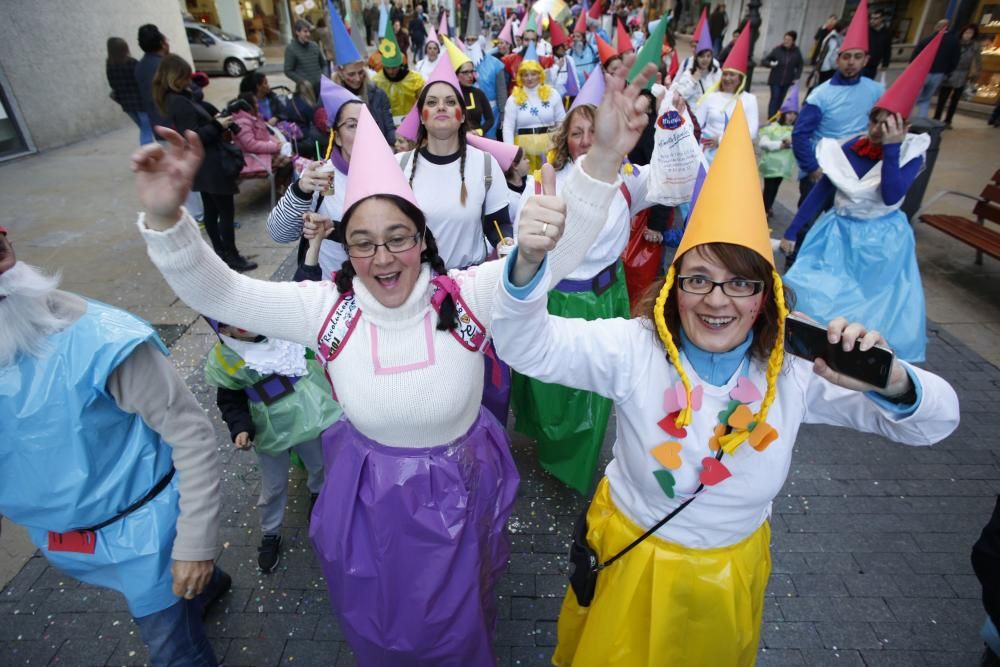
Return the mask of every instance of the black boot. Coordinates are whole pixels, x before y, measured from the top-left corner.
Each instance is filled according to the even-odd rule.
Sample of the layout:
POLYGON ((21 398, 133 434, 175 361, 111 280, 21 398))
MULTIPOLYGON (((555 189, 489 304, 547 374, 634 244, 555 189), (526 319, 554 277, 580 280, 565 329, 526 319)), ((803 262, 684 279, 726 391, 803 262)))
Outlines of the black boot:
POLYGON ((234 270, 240 272, 244 272, 253 270, 257 268, 258 264, 241 256, 237 251, 232 251, 222 256, 227 265, 234 270))

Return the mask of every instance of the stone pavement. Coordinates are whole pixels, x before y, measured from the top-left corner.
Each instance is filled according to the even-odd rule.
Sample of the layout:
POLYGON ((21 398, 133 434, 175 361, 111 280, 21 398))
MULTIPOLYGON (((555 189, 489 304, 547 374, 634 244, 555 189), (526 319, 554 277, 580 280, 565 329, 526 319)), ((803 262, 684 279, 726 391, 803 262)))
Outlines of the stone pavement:
MULTIPOLYGON (((933 448, 910 448, 842 429, 806 426, 800 433, 788 483, 775 502, 773 526, 774 563, 758 665, 975 665, 980 644, 976 634, 983 615, 968 557, 971 546, 988 517, 1000 484, 993 439, 1000 420, 993 406, 1000 396, 996 262, 974 267, 970 248, 918 225, 917 234, 932 333, 926 366, 953 382, 962 402, 963 423, 952 437, 933 448)), ((173 360, 217 424, 224 473, 224 545, 218 562, 234 575, 234 588, 207 617, 216 652, 229 665, 349 665, 353 660, 329 614, 324 585, 307 541, 305 480, 295 471, 285 531, 285 556, 278 572, 265 578, 256 571, 257 518, 254 506, 259 478, 253 457, 232 449, 200 370, 212 337, 207 327, 171 293, 149 262, 133 225, 136 204, 124 158, 135 144, 132 127, 0 167, 0 191, 6 196, 3 223, 11 229, 21 258, 48 268, 63 268, 65 288, 124 307, 151 320, 172 345, 173 360)), ((80 585, 46 566, 45 560, 10 545, 11 526, 6 521, 0 546, 23 566, 0 592, 0 665, 139 665, 148 659, 120 596, 80 585)), ((515 555, 501 584, 497 653, 501 665, 544 665, 551 654, 563 590, 568 531, 584 502, 538 469, 530 443, 515 435, 513 451, 524 481, 510 526, 515 555)), ((929 193, 949 187, 977 192, 995 168, 996 133, 979 120, 959 117, 946 139, 929 193)), ((238 244, 261 263, 255 277, 290 276, 289 249, 270 242, 263 228, 268 198, 262 182, 247 184, 237 200, 238 244)), ((208 90, 213 101, 231 96, 235 81, 216 79, 208 90)), ((778 201, 789 207, 794 204, 794 184, 784 184, 778 201)), ((789 209, 779 207, 773 222, 777 231, 789 222, 789 209)))

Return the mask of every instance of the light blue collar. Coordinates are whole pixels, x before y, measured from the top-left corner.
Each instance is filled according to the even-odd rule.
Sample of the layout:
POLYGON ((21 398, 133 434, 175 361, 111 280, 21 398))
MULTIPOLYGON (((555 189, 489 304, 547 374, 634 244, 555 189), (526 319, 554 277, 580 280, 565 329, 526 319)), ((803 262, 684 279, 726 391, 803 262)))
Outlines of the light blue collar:
POLYGON ((753 341, 753 332, 748 332, 746 339, 739 345, 729 351, 718 353, 710 352, 703 350, 690 341, 685 332, 681 328, 681 348, 691 365, 702 380, 716 386, 725 385, 739 369, 741 365, 747 358, 749 349, 753 341))

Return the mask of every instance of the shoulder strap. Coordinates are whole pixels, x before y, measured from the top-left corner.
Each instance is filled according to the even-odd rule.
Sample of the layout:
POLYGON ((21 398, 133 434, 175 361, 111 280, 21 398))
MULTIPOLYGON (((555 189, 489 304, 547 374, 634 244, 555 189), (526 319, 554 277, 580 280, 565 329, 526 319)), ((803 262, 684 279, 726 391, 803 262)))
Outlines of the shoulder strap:
POLYGON ((405 173, 406 168, 409 162, 413 155, 413 150, 406 152, 402 154, 402 159, 400 164, 401 170, 405 173))
POLYGON ((492 170, 492 162, 490 154, 483 152, 484 168, 484 180, 485 188, 481 214, 481 218, 485 218, 486 214, 485 208, 486 204, 486 200, 493 181, 492 170))
POLYGON ((339 354, 355 329, 361 312, 353 292, 348 292, 341 295, 328 314, 317 336, 317 360, 324 366, 335 359, 339 354))
POLYGON ((628 209, 630 210, 632 205, 632 199, 630 191, 626 185, 623 181, 620 187, 620 191, 625 199, 628 209))
POLYGON ((453 279, 445 275, 439 275, 431 281, 434 288, 431 298, 432 304, 440 317, 440 307, 446 296, 451 295, 455 304, 458 326, 449 333, 464 347, 469 350, 475 352, 483 351, 487 341, 487 337, 485 328, 468 307, 462 298, 459 286, 453 279))

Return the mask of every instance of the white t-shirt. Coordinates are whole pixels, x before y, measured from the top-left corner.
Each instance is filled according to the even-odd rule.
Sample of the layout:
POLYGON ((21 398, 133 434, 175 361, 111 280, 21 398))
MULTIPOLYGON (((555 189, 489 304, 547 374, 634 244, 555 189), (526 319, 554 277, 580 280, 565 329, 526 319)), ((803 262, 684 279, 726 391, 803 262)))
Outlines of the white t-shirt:
MULTIPOLYGON (((417 201, 435 238, 440 255, 448 269, 463 268, 483 262, 487 254, 487 246, 482 224, 483 214, 490 215, 507 207, 509 197, 503 172, 494 157, 472 146, 467 146, 464 171, 467 196, 464 207, 460 202, 461 187, 460 158, 456 157, 446 164, 436 164, 424 154, 412 153, 403 170, 408 181, 416 165, 416 170, 412 185, 417 201), (485 162, 489 159, 492 182, 488 192, 485 185, 485 162)), ((402 165, 405 152, 397 155, 402 165)))

